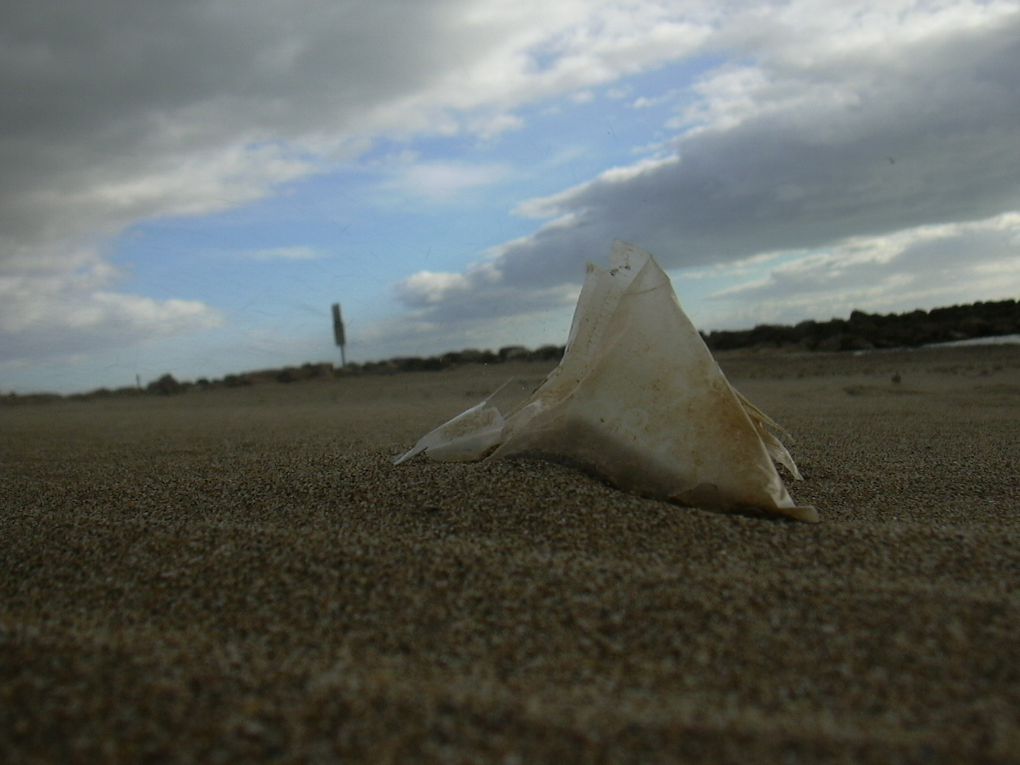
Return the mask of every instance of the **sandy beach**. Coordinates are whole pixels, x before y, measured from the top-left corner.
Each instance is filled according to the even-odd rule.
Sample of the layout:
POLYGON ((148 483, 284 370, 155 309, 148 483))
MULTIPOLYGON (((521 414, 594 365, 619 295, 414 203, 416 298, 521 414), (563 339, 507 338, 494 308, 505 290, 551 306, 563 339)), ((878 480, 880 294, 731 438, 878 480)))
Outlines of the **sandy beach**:
POLYGON ((727 515, 631 496, 573 468, 528 458, 476 464, 390 463, 426 431, 482 398, 512 375, 539 383, 551 366, 522 363, 132 398, 0 406, 0 761, 7 762, 679 762, 1019 762, 1020 749, 1020 346, 861 354, 729 354, 719 359, 734 385, 794 434, 790 448, 806 480, 788 484, 795 499, 819 508, 820 525, 727 515))

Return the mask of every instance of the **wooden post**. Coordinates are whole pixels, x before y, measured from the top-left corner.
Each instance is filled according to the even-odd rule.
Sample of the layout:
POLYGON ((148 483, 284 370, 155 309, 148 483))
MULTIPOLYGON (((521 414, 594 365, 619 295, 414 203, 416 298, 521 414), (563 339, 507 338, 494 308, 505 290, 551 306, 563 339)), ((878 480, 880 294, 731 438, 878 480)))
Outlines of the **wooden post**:
POLYGON ((338 303, 332 304, 332 311, 335 343, 340 348, 340 359, 342 368, 346 366, 345 353, 345 330, 341 315, 341 309, 338 303))

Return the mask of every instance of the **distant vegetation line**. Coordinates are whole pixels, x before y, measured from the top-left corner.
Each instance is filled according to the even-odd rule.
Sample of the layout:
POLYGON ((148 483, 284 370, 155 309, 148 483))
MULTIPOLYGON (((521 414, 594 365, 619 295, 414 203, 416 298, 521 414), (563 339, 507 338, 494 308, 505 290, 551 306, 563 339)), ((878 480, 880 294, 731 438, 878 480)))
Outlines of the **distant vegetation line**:
POLYGON ((984 302, 896 314, 871 314, 856 310, 852 311, 848 320, 837 319, 821 322, 807 320, 792 326, 763 324, 749 330, 727 331, 714 331, 703 336, 712 350, 724 350, 755 347, 786 347, 811 351, 857 351, 862 350, 917 347, 929 344, 1020 333, 1020 304, 1016 299, 993 302, 984 302))
MULTIPOLYGON (((832 352, 915 347, 936 343, 1015 334, 1020 334, 1020 303, 1016 300, 1003 300, 884 315, 854 310, 846 320, 804 321, 793 326, 765 324, 747 330, 702 332, 707 345, 714 351, 749 349, 832 352)), ((360 364, 352 362, 340 369, 329 363, 311 363, 295 366, 227 375, 220 379, 201 378, 193 382, 180 382, 168 373, 142 388, 128 387, 113 390, 102 388, 88 393, 63 396, 53 394, 5 395, 0 401, 12 403, 67 399, 86 400, 114 396, 133 396, 149 394, 171 395, 193 390, 248 386, 270 382, 285 383, 369 374, 391 374, 413 371, 436 371, 468 363, 492 364, 510 361, 556 361, 563 356, 564 346, 547 345, 534 350, 519 346, 507 346, 496 351, 471 349, 429 357, 400 357, 360 364)))

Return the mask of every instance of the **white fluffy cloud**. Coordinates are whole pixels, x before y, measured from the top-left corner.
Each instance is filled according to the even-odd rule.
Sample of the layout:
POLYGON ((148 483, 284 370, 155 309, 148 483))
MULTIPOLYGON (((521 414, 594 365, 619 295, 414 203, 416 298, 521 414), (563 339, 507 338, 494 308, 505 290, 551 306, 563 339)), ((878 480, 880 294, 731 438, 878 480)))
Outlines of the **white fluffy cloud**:
POLYGON ((425 307, 439 304, 447 300, 452 296, 463 292, 469 288, 471 282, 465 275, 453 273, 440 273, 428 271, 420 271, 403 281, 398 287, 401 298, 407 305, 414 307, 425 307))
POLYGON ((15 363, 42 356, 70 357, 105 348, 127 345, 149 337, 153 339, 220 326, 222 319, 219 313, 197 301, 176 299, 160 300, 110 290, 118 277, 118 273, 93 251, 83 250, 47 258, 34 255, 15 275, 0 275, 0 337, 3 341, 3 357, 0 362, 15 363))

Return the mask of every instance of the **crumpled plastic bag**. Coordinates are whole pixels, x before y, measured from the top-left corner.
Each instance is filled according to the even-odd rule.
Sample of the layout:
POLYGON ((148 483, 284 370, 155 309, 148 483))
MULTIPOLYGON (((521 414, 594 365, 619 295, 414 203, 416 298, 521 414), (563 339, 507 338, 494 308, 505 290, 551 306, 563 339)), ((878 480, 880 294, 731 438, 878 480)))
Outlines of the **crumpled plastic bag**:
POLYGON ((772 461, 782 464, 798 480, 801 476, 789 452, 769 429, 779 427, 730 385, 702 339, 681 308, 670 281, 651 255, 631 245, 616 243, 609 271, 589 264, 562 361, 523 403, 507 403, 506 387, 422 437, 414 447, 394 461, 397 465, 421 453, 440 461, 471 461, 527 453, 565 459, 587 468, 622 489, 684 505, 719 510, 754 510, 817 523, 816 509, 794 503, 772 461))

